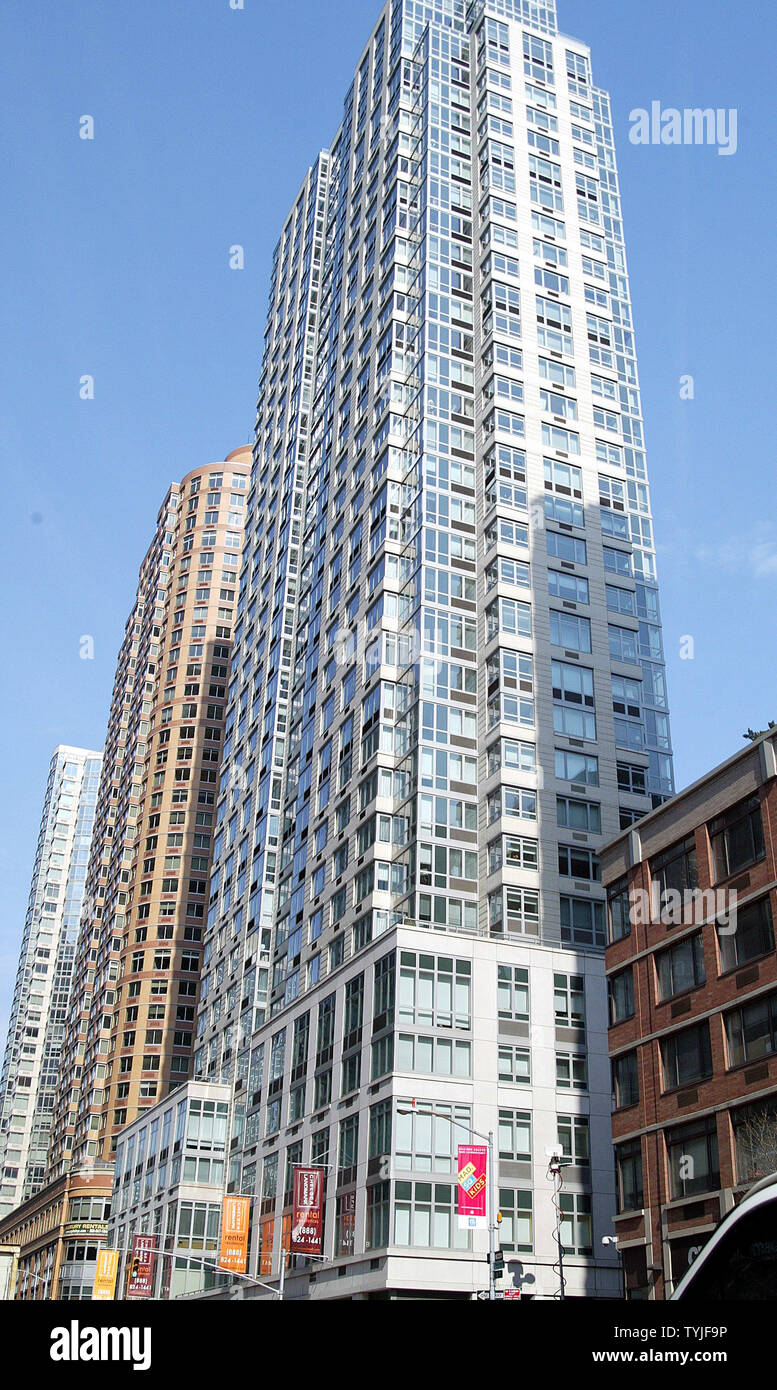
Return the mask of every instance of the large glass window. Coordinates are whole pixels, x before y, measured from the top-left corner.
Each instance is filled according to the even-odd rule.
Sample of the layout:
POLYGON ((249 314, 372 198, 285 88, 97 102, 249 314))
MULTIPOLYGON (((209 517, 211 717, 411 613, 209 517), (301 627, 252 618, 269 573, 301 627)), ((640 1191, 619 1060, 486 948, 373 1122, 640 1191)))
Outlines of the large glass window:
POLYGON ((502 1217, 499 1233, 499 1243, 502 1251, 518 1253, 531 1253, 533 1249, 533 1218, 532 1205, 533 1195, 531 1191, 500 1188, 498 1193, 499 1207, 502 1217))
POLYGON ((712 1060, 708 1019, 702 1023, 675 1033, 661 1040, 660 1046, 665 1090, 670 1090, 708 1078, 712 1075, 712 1060))
POLYGON ((686 938, 670 948, 655 955, 659 1002, 663 1002, 677 995, 704 984, 706 979, 702 936, 700 932, 686 938))
POLYGON ((498 1143, 500 1160, 531 1162, 531 1113, 523 1111, 500 1109, 499 1114, 498 1143))
POLYGON ((497 989, 498 1017, 512 1020, 529 1021, 529 973, 527 968, 508 965, 497 965, 497 989))
POLYGON ((748 961, 775 950, 771 905, 769 898, 765 897, 737 909, 735 920, 717 925, 721 972, 732 970, 748 961))
POLYGON ((469 1029, 471 1025, 471 965, 469 961, 402 950, 400 954, 399 1018, 402 1023, 451 1029, 469 1029))
POLYGON ((640 1210, 644 1206, 641 1140, 637 1139, 615 1146, 616 1161, 616 1176, 618 1211, 640 1210))
POLYGON ((777 1049, 777 993, 753 1001, 729 1012, 725 1017, 729 1062, 731 1067, 756 1060, 774 1053, 777 1049))
POLYGON ((636 1051, 632 1051, 614 1059, 612 1064, 613 1086, 613 1101, 615 1109, 636 1105, 639 1099, 638 1058, 636 1051))
POLYGON ((585 1002, 584 977, 580 975, 569 975, 554 973, 554 1013, 556 1026, 585 1030, 585 1002))
POLYGON ((759 798, 755 794, 739 803, 711 822, 708 827, 712 849, 716 881, 728 877, 764 857, 765 852, 762 817, 759 798))
POLYGON ((609 885, 607 892, 608 924, 609 928, 609 941, 614 942, 630 934, 630 915, 628 878, 624 877, 609 885))
POLYGON ((749 1104, 732 1111, 731 1116, 735 1143, 736 1165, 736 1180, 740 1183, 752 1182, 777 1171, 777 1100, 771 1098, 765 1101, 749 1104))
POLYGON ((672 1199, 679 1199, 695 1193, 716 1190, 720 1184, 717 1132, 715 1116, 710 1116, 687 1125, 666 1131, 666 1141, 672 1199))
POLYGON ((695 838, 693 834, 682 841, 678 842, 650 860, 650 871, 653 884, 658 886, 661 910, 672 905, 666 896, 673 893, 683 894, 697 888, 699 883, 695 838))
POLYGON ((614 1025, 634 1015, 633 967, 630 966, 609 978, 610 1022, 614 1025))
POLYGON ((402 1180, 395 1183, 395 1220, 394 1241, 396 1245, 413 1247, 467 1249, 469 1244, 468 1231, 458 1229, 456 1188, 454 1183, 410 1182, 402 1180))

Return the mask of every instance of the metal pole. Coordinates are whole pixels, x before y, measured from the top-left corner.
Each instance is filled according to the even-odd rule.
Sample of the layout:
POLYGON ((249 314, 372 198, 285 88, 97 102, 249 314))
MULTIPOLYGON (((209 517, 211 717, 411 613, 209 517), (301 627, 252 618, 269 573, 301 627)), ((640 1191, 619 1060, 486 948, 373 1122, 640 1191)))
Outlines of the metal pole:
POLYGON ((563 1270, 563 1252, 562 1229, 562 1220, 560 1203, 561 1187, 561 1170, 559 1165, 557 1172, 554 1176, 554 1189, 555 1187, 555 1176, 558 1176, 558 1188, 557 1193, 559 1205, 557 1215, 557 1225, 556 1230, 557 1238, 560 1290, 559 1296, 561 1300, 565 1300, 565 1282, 563 1270))
POLYGON ((279 1300, 283 1300, 284 1296, 286 1264, 286 1250, 281 1246, 281 1260, 279 1281, 278 1294, 279 1300))
POLYGON ((489 1300, 495 1300, 495 1272, 496 1234, 497 1225, 496 1220, 495 1180, 494 1159, 494 1135, 492 1130, 488 1132, 488 1158, 489 1170, 488 1201, 489 1211, 488 1215, 489 1227, 489 1300))

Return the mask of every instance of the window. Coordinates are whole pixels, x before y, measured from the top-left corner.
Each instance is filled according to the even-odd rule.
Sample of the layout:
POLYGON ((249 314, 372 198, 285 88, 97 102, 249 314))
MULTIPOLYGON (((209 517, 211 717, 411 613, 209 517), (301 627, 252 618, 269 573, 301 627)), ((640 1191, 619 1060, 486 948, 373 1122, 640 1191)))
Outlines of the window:
POLYGON ((650 871, 652 884, 658 888, 661 912, 671 905, 668 896, 671 892, 683 894, 698 887, 698 870, 696 852, 695 839, 693 834, 684 840, 676 843, 659 855, 650 859, 650 871))
POLYGON ((765 897, 736 910, 735 923, 717 924, 717 930, 721 972, 730 971, 749 961, 774 950, 773 921, 769 897, 765 897))
POLYGON ((452 1108, 450 1104, 435 1101, 433 1114, 422 1099, 415 1111, 408 1109, 407 1104, 400 1102, 402 1109, 397 1112, 395 1118, 396 1129, 394 1162, 397 1169, 451 1174, 456 1171, 458 1145, 462 1142, 471 1125, 471 1114, 468 1106, 457 1105, 452 1108))
POLYGON ((708 827, 712 850, 715 881, 731 876, 751 864, 763 858, 765 853, 762 815, 758 796, 754 795, 742 801, 711 822, 708 827))
POLYGON ((342 1175, 346 1172, 355 1171, 358 1157, 358 1139, 359 1117, 358 1113, 347 1117, 340 1122, 338 1158, 338 1183, 348 1180, 342 1175))
POLYGON ((342 1061, 342 1071, 341 1094, 346 1095, 357 1090, 360 1084, 361 1052, 357 1051, 344 1057, 342 1061))
POLYGON ((554 973, 554 1009, 555 1023, 557 1027, 569 1027, 585 1031, 585 1006, 584 977, 579 975, 569 975, 554 973))
POLYGON ((593 786, 599 786, 598 765, 598 760, 596 756, 587 754, 581 754, 565 750, 556 749, 554 754, 555 758, 554 770, 557 779, 593 786))
POLYGON ((592 1232, 591 1197, 582 1193, 562 1194, 560 1198, 561 1218, 561 1237, 564 1253, 571 1254, 590 1255, 592 1251, 592 1232))
POLYGON ((609 886, 607 892, 609 941, 614 942, 630 934, 630 917, 628 879, 625 877, 618 880, 609 886))
POLYGON ((538 840, 521 836, 506 835, 488 844, 488 865, 489 873, 495 873, 504 865, 533 870, 538 869, 538 840))
POLYGON ((637 1139, 615 1146, 617 1200, 618 1212, 640 1210, 644 1204, 641 1143, 641 1139, 637 1139))
POLYGON ((751 1182, 771 1174, 777 1167, 777 1103, 773 1097, 764 1101, 746 1105, 730 1112, 734 1135, 736 1159, 736 1180, 741 1183, 751 1182))
POLYGON ((610 624, 608 628, 610 659, 634 665, 639 663, 638 640, 638 633, 634 630, 610 624))
POLYGON ((398 1033, 397 1038, 397 1050, 396 1065, 398 1070, 419 1072, 429 1074, 466 1077, 471 1076, 471 1043, 444 1038, 398 1033))
POLYGON ((531 1113, 508 1109, 499 1109, 498 1136, 499 1158, 511 1161, 531 1162, 531 1113))
POLYGON ((527 968, 508 965, 497 965, 497 983, 498 1017, 506 1019, 524 1021, 529 1020, 529 973, 527 968))
POLYGON ((405 1024, 448 1029, 469 1029, 471 1025, 471 962, 447 957, 440 957, 401 950, 400 958, 398 1012, 399 1020, 405 1024))
POLYGON ((552 645, 560 646, 570 650, 586 653, 591 653, 591 628, 589 619, 559 612, 555 610, 550 610, 550 640, 552 645))
POLYGON ((590 1162, 590 1144, 589 1121, 587 1116, 573 1115, 557 1115, 557 1122, 558 1140, 561 1146, 563 1155, 569 1159, 577 1166, 588 1166, 590 1162))
POLYGON ((568 663, 553 660, 551 664, 554 710, 554 731, 568 736, 596 740, 596 723, 594 711, 594 694, 593 671, 588 668, 574 666, 568 663))
POLYGON ((525 741, 510 739, 503 739, 491 745, 488 749, 488 772, 489 776, 502 767, 515 769, 521 771, 534 771, 536 766, 536 750, 534 745, 525 741))
POLYGON ((546 534, 546 546, 548 556, 562 561, 586 565, 587 561, 586 541, 548 530, 546 534))
POLYGON ((679 1199, 697 1193, 716 1190, 720 1185, 717 1133, 715 1116, 710 1116, 688 1125, 666 1131, 666 1141, 672 1199, 679 1199))
POLYGON ((558 866, 560 875, 582 880, 600 881, 601 876, 598 856, 592 851, 586 848, 568 845, 558 844, 558 866))
POLYGON ((499 1208, 502 1218, 499 1230, 499 1244, 502 1251, 518 1253, 532 1253, 533 1247, 532 1191, 528 1191, 500 1188, 498 1194, 499 1208))
POLYGON ((395 1218, 394 1241, 396 1245, 404 1246, 464 1249, 468 1247, 468 1232, 458 1228, 455 1184, 425 1182, 397 1181, 395 1185, 395 1218))
POLYGON ((561 941, 575 944, 605 946, 604 902, 562 895, 560 901, 561 941))
MULTIPOLYGON (((386 1181, 370 1185, 367 1190, 366 1234, 365 1245, 367 1249, 378 1249, 386 1247, 389 1243, 390 1235, 390 1183, 386 1181)), ((344 1200, 353 1201, 355 1194, 344 1194, 344 1200)), ((354 1216, 350 1216, 351 1222, 354 1216)))
POLYGON ((662 1062, 664 1090, 671 1090, 706 1079, 712 1075, 712 1061, 708 1020, 704 1020, 701 1024, 688 1028, 662 1039, 660 1046, 662 1062))
MULTIPOLYGON (((589 591, 588 580, 575 575, 550 569, 548 573, 548 580, 549 594, 553 597, 566 601, 589 604, 589 591)), ((564 645, 568 645, 565 641, 564 645)))
POLYGON ((733 1010, 724 1016, 727 1037, 729 1066, 732 1067, 767 1056, 777 1051, 777 995, 771 995, 756 1000, 733 1010))
POLYGON ((498 1053, 498 1079, 500 1084, 531 1084, 531 1055, 530 1048, 504 1044, 499 1046, 498 1053))
POLYGON ((647 767, 640 765, 634 765, 618 761, 616 766, 618 790, 635 795, 645 795, 647 790, 646 785, 647 767))
POLYGON ((534 936, 539 936, 539 895, 538 890, 508 886, 488 895, 489 925, 491 933, 518 933, 534 936))
POLYGON ((556 1070, 556 1087, 562 1089, 571 1089, 584 1091, 588 1089, 586 1053, 557 1052, 555 1056, 556 1070))
MULTIPOLYGON (((579 467, 560 462, 555 460, 544 459, 544 484, 546 489, 564 497, 582 498, 582 473, 579 467)), ((563 430, 557 433, 565 433, 563 430)))
POLYGON ((634 1016, 633 970, 630 965, 624 970, 610 977, 609 984, 610 1021, 612 1026, 634 1016))
POLYGON ((663 1002, 680 994, 704 984, 706 980, 702 934, 696 933, 664 951, 658 953, 654 956, 658 983, 658 1002, 663 1002))
POLYGON ((489 641, 500 632, 511 635, 531 637, 531 608, 529 604, 503 597, 490 605, 486 611, 486 640, 489 641))

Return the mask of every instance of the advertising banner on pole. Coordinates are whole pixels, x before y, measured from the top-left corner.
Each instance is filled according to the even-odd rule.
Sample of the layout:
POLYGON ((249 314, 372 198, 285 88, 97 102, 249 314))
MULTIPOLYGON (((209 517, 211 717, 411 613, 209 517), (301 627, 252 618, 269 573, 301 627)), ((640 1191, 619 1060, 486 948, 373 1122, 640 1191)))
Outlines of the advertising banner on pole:
POLYGON ((293 1177, 293 1210, 290 1247, 293 1252, 321 1254, 322 1250, 323 1204, 323 1169, 314 1167, 295 1167, 293 1177))
POLYGON ((337 1200, 338 1220, 338 1228, 339 1232, 337 1250, 338 1254, 354 1254, 355 1231, 356 1191, 343 1193, 337 1200))
POLYGON ((99 1301, 113 1300, 115 1296, 115 1290, 119 1259, 119 1251, 105 1248, 101 1248, 98 1250, 92 1299, 99 1301))
POLYGON ((460 1229, 484 1228, 487 1224, 487 1167, 488 1151, 486 1146, 458 1145, 458 1224, 460 1229))
POLYGON ((225 1196, 222 1203, 221 1236, 220 1242, 219 1267, 230 1272, 245 1274, 247 1268, 250 1201, 249 1197, 239 1197, 225 1196))
POLYGON ((156 1243, 154 1235, 134 1235, 126 1298, 149 1298, 152 1294, 156 1243))

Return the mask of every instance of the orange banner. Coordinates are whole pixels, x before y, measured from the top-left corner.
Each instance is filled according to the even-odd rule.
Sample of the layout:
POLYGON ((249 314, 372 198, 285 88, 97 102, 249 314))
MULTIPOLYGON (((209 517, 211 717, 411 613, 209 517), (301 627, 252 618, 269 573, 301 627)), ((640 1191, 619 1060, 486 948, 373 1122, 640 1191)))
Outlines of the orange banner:
POLYGON ((102 1301, 114 1299, 119 1259, 119 1251, 104 1248, 98 1250, 92 1299, 102 1301))
POLYGON ((238 1197, 226 1196, 222 1202, 221 1238, 219 1261, 220 1268, 236 1273, 245 1273, 247 1268, 250 1201, 249 1197, 238 1197))

